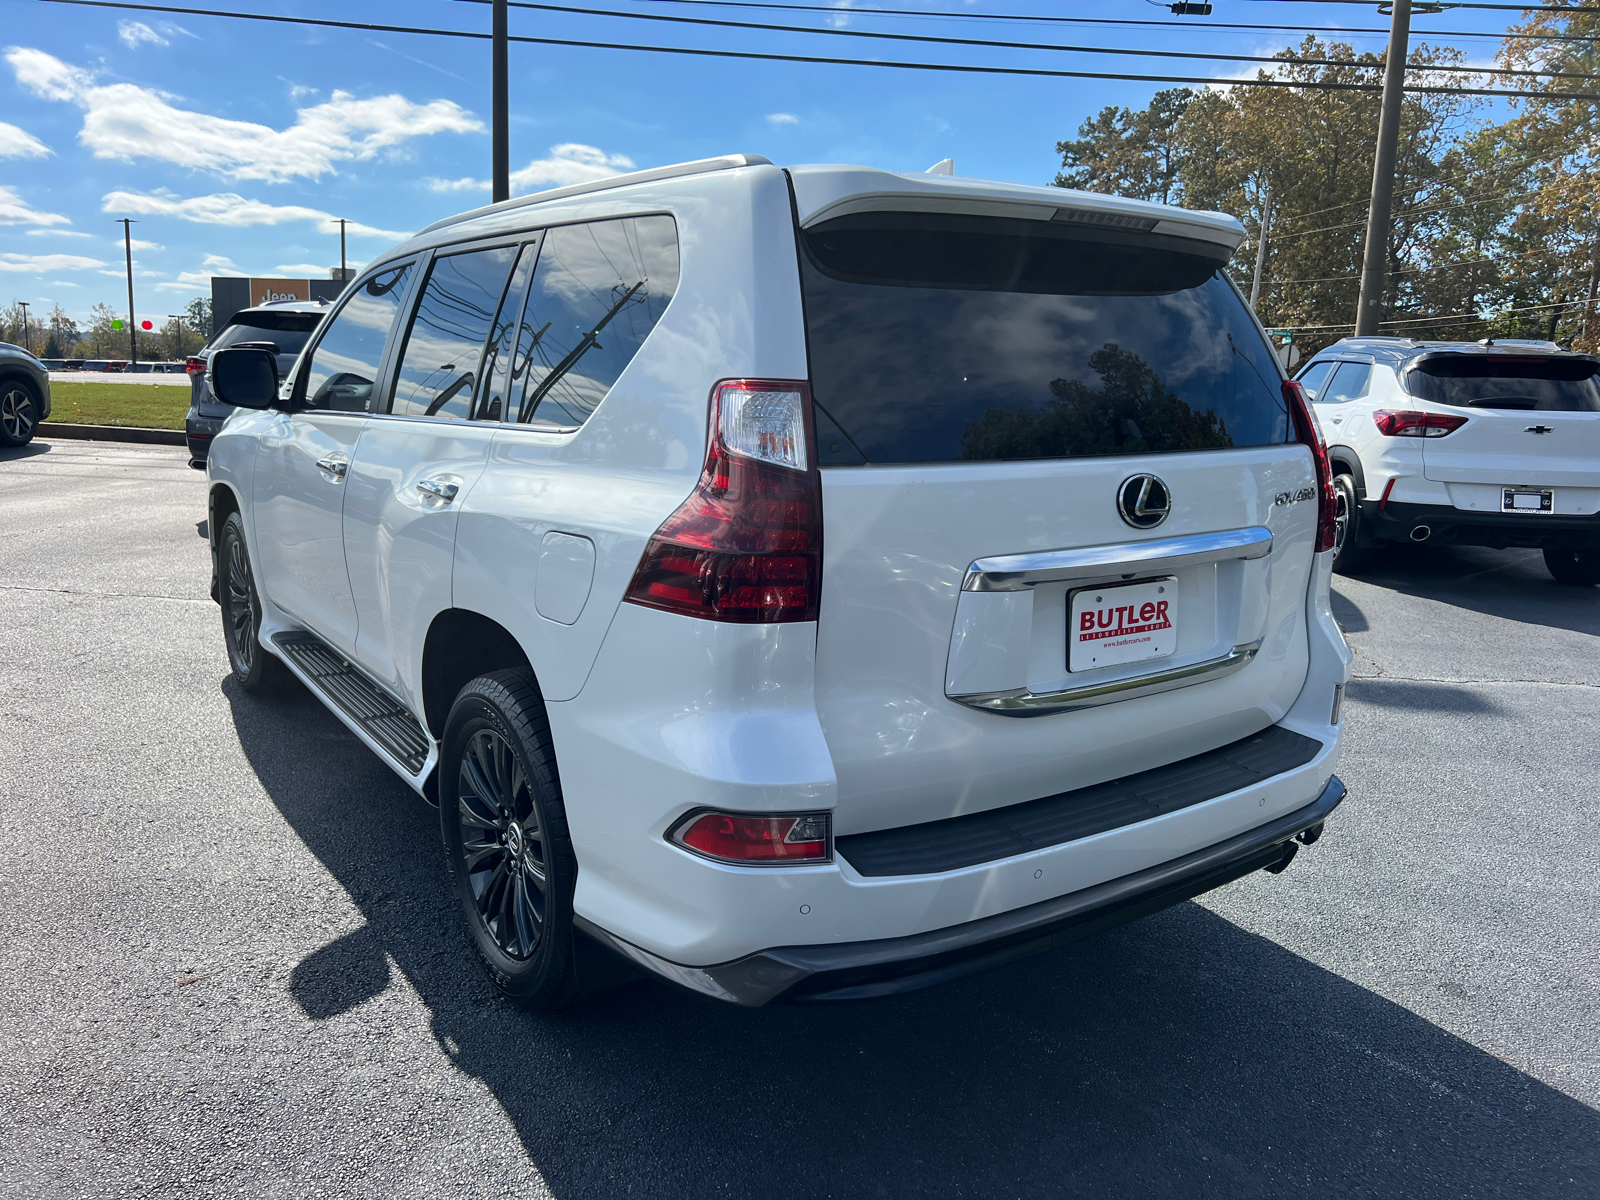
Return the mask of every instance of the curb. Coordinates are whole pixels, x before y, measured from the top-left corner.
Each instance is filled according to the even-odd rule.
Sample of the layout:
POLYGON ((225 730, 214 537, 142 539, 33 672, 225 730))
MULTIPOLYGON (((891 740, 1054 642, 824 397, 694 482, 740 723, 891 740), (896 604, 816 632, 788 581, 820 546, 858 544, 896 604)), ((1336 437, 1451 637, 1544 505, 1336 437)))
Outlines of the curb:
POLYGON ((47 438, 58 438, 181 446, 186 446, 185 433, 181 430, 68 423, 45 421, 36 426, 36 436, 47 438))

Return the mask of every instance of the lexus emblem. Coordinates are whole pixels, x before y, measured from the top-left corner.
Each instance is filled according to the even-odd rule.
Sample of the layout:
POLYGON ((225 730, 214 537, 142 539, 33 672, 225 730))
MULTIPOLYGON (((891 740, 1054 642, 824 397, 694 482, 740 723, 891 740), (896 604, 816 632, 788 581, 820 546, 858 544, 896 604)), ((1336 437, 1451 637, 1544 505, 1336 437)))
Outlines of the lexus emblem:
POLYGON ((1118 512, 1126 524, 1138 529, 1151 529, 1161 524, 1170 513, 1171 501, 1167 486, 1158 477, 1148 474, 1139 474, 1126 479, 1119 488, 1117 500, 1118 512))

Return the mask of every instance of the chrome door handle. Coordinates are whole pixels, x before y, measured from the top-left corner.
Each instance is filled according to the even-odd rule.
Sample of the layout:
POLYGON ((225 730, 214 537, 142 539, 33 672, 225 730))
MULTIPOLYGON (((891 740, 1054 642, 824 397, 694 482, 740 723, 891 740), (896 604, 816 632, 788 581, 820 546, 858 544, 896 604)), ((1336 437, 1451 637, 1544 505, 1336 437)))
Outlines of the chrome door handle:
POLYGON ((342 456, 334 456, 330 455, 317 461, 316 465, 319 470, 334 477, 336 481, 342 479, 347 472, 349 464, 348 460, 342 456))
POLYGON ((446 504, 452 502, 458 493, 459 488, 458 484, 433 480, 423 480, 416 483, 417 490, 425 496, 442 501, 446 504))

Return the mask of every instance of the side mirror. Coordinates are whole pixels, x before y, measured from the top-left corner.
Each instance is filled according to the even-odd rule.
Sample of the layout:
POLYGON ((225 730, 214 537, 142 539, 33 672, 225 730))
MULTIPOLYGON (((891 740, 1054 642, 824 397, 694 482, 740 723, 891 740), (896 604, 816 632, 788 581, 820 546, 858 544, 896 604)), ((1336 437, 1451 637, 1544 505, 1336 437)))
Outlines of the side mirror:
POLYGON ((208 370, 212 392, 223 404, 252 409, 269 409, 277 403, 279 382, 276 357, 271 351, 257 348, 230 348, 215 352, 210 357, 208 370))

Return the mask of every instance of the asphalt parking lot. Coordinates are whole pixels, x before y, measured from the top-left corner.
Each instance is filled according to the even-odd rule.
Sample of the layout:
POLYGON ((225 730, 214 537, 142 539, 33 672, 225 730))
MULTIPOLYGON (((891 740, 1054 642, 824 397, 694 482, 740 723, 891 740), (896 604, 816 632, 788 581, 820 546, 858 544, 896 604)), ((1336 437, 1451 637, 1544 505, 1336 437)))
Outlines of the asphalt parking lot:
POLYGON ((1336 580, 1335 610, 1359 656, 1347 707, 1346 804, 1281 877, 1257 873, 1211 895, 1050 955, 907 997, 847 1006, 739 1010, 646 981, 552 1019, 527 1015, 498 1000, 463 949, 432 813, 306 693, 261 702, 229 683, 203 533, 205 482, 174 448, 44 441, 0 457, 0 919, 6 931, 0 993, 0 1196, 967 1196, 1600 1196, 1600 591, 1554 585, 1536 552, 1419 549, 1358 580, 1336 580))

